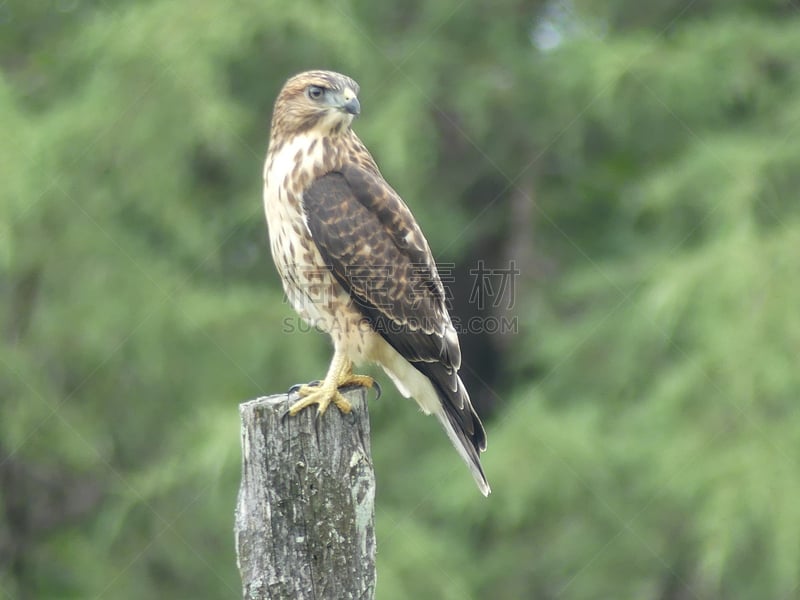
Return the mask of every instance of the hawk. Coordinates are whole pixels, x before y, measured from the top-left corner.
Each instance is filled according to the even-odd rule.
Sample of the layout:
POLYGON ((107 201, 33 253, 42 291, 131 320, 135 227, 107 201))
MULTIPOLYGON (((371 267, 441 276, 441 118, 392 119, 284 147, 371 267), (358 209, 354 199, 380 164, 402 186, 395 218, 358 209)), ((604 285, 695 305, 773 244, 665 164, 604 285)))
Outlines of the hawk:
POLYGON ((331 336, 335 352, 323 381, 298 387, 300 399, 289 408, 291 416, 315 404, 320 414, 332 403, 345 413, 352 408, 338 389, 350 385, 373 386, 373 378, 353 373, 353 364, 378 363, 405 397, 414 398, 424 413, 435 415, 472 473, 480 491, 486 496, 491 492, 478 457, 486 447, 486 433, 458 373, 461 363, 460 344, 446 307, 444 290, 429 245, 407 205, 385 180, 368 150, 350 126, 360 111, 359 86, 353 79, 338 73, 318 70, 301 73, 288 80, 275 100, 269 146, 264 169, 264 202, 271 252, 288 300, 303 319, 331 336))

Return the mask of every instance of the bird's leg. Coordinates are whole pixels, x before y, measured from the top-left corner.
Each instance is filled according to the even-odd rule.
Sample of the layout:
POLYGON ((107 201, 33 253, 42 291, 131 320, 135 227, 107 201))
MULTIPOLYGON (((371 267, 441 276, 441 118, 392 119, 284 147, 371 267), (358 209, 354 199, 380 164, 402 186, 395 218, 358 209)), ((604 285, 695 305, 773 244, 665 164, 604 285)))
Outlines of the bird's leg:
POLYGON ((301 385, 297 391, 301 398, 290 407, 289 414, 293 416, 303 409, 314 404, 318 405, 318 414, 323 414, 332 401, 342 413, 349 413, 352 408, 351 404, 338 390, 343 381, 348 385, 347 373, 352 374, 352 364, 345 354, 340 351, 336 350, 324 380, 317 386, 301 385))
POLYGON ((381 388, 375 379, 369 376, 353 374, 353 363, 342 353, 336 350, 324 381, 293 387, 291 391, 296 391, 301 398, 289 408, 289 414, 293 416, 303 409, 314 404, 318 404, 318 413, 323 414, 332 401, 343 413, 349 413, 352 407, 349 401, 338 390, 343 388, 354 387, 376 388, 378 399, 381 395, 381 388))

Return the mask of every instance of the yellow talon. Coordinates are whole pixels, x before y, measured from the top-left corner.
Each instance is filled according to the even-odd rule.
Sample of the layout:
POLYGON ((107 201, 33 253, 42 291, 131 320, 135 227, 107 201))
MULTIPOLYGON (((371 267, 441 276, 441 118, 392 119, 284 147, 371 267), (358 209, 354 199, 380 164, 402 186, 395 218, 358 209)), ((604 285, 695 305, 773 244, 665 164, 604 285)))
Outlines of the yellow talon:
POLYGON ((331 402, 343 413, 349 413, 352 409, 350 402, 336 389, 328 389, 322 386, 316 387, 304 385, 299 388, 298 393, 301 398, 290 407, 289 414, 294 416, 303 409, 316 404, 318 407, 318 414, 321 415, 326 411, 331 402))
POLYGON ((370 389, 374 386, 376 382, 372 377, 365 375, 361 375, 349 374, 342 378, 338 383, 338 388, 353 387, 364 387, 370 389))
POLYGON ((339 389, 349 387, 356 387, 375 388, 379 398, 381 391, 380 387, 372 377, 364 375, 356 375, 352 373, 352 363, 341 354, 335 353, 327 375, 324 381, 315 385, 302 385, 296 388, 300 399, 290 407, 288 414, 293 416, 305 408, 316 404, 318 408, 318 415, 324 414, 331 402, 344 414, 351 412, 353 405, 340 393, 339 389))

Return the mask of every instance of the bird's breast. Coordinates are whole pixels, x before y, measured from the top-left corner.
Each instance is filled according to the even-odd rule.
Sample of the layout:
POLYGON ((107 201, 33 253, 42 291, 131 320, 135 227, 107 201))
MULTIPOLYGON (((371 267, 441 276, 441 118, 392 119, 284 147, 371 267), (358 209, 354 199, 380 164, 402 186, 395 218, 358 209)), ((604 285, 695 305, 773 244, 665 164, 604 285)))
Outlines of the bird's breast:
POLYGON ((333 312, 333 304, 343 292, 325 264, 313 240, 312 235, 307 225, 303 208, 303 192, 326 166, 323 154, 323 140, 317 136, 299 135, 268 154, 264 171, 264 205, 269 234, 271 252, 288 299, 297 312, 306 320, 323 328, 333 312))
POLYGON ((275 148, 271 148, 266 160, 264 170, 264 193, 263 198, 272 254, 279 271, 282 276, 288 264, 302 258, 303 247, 308 245, 311 235, 306 224, 302 203, 302 196, 304 189, 313 179, 314 173, 322 163, 322 144, 319 138, 306 135, 299 135, 275 148))

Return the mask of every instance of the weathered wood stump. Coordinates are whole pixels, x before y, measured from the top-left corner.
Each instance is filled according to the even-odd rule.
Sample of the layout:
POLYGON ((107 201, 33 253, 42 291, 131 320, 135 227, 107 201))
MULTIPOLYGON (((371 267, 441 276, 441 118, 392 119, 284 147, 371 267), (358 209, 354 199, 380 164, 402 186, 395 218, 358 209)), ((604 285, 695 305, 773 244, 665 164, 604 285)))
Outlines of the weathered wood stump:
POLYGON ((243 467, 235 520, 237 560, 242 579, 244 600, 285 599, 369 599, 374 597, 376 575, 375 566, 374 500, 375 482, 370 450, 370 433, 365 390, 355 389, 343 393, 354 407, 351 413, 343 414, 333 405, 319 418, 315 408, 305 409, 295 416, 287 416, 288 407, 298 398, 284 394, 257 399, 241 405, 243 467))

